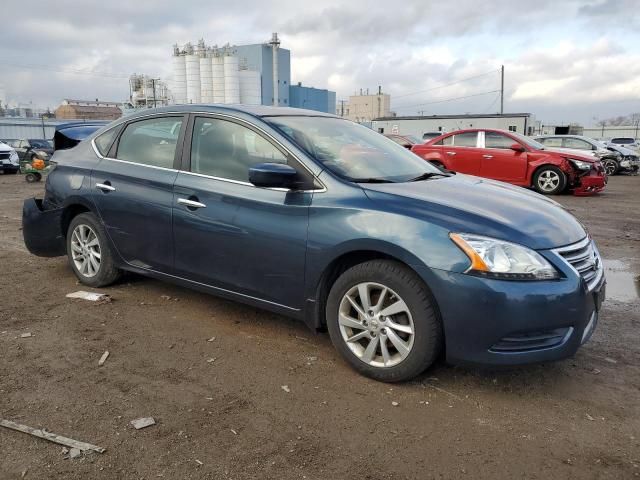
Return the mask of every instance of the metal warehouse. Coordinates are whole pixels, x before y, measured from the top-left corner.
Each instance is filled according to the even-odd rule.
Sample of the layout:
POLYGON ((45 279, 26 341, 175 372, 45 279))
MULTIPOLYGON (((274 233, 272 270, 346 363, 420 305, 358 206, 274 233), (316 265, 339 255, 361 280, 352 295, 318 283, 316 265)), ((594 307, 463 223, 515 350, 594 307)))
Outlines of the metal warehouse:
POLYGON ((535 117, 529 113, 511 113, 509 114, 492 114, 444 115, 422 116, 388 117, 378 118, 372 121, 372 128, 380 133, 388 134, 395 133, 403 135, 413 135, 421 139, 425 132, 446 132, 469 128, 490 128, 507 130, 528 135, 533 135, 535 127, 535 117))

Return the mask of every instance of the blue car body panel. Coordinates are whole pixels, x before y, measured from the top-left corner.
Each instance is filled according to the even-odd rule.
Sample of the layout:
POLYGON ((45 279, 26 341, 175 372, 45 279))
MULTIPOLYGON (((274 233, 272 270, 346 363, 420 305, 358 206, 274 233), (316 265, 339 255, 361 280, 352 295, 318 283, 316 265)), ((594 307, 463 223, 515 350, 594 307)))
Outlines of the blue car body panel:
POLYGON ((598 308, 597 291, 589 291, 580 276, 552 250, 578 242, 588 235, 578 221, 558 204, 539 195, 498 182, 462 175, 409 183, 379 184, 354 184, 338 178, 260 117, 278 115, 326 115, 302 110, 256 107, 189 106, 168 107, 127 117, 105 127, 73 149, 55 153, 53 160, 57 165, 47 178, 47 191, 44 203, 26 200, 23 218, 25 242, 34 255, 63 255, 65 212, 73 205, 94 212, 103 222, 120 267, 296 317, 315 328, 322 326, 322 281, 339 260, 356 252, 370 252, 396 259, 412 268, 427 284, 443 324, 447 358, 453 362, 504 365, 559 359, 573 354, 582 342, 585 330, 598 308), (94 149, 90 140, 115 125, 162 113, 229 116, 248 123, 284 147, 315 176, 318 187, 307 191, 285 191, 220 180, 187 172, 188 163, 178 152, 174 169, 152 168, 102 157, 94 149), (471 261, 448 237, 451 232, 474 233, 525 245, 546 257, 562 273, 559 280, 524 282, 486 279, 464 273, 471 261), (494 346, 507 337, 547 330, 562 332, 553 346, 518 352, 498 352, 494 346), (192 209, 178 203, 178 199, 196 199, 208 208, 192 209), (116 191, 104 191, 95 186, 108 182, 116 191))

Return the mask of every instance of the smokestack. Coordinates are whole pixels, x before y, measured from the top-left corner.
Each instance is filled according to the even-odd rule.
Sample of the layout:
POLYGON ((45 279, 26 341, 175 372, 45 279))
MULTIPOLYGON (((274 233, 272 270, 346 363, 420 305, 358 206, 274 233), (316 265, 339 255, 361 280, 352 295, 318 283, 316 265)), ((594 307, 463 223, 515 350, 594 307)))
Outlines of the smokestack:
POLYGON ((279 96, 278 73, 278 50, 280 43, 277 33, 273 33, 272 38, 269 44, 272 48, 272 58, 273 80, 273 105, 278 107, 279 101, 279 96))

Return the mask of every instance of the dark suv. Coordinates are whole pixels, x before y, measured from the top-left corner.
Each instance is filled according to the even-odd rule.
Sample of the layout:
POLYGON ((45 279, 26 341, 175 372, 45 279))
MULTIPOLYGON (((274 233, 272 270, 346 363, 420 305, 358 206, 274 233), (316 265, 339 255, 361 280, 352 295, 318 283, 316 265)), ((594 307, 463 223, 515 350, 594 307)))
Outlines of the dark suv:
POLYGON ((327 329, 337 349, 356 370, 382 381, 402 381, 421 373, 442 353, 453 363, 511 365, 560 359, 574 354, 593 332, 604 295, 604 271, 596 246, 578 221, 567 210, 540 195, 494 181, 440 171, 401 146, 367 128, 338 117, 302 109, 189 105, 149 110, 113 122, 73 148, 56 152, 43 200, 25 200, 22 229, 28 250, 40 256, 68 255, 70 267, 83 284, 101 288, 117 280, 122 271, 133 271, 301 319, 314 330, 327 329))

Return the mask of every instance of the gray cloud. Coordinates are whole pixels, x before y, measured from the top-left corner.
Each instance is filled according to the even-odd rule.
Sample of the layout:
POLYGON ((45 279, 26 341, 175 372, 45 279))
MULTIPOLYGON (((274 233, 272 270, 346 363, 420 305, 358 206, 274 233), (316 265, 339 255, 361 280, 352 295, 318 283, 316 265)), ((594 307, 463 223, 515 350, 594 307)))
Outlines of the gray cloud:
POLYGON ((528 110, 551 119, 589 120, 592 116, 628 113, 640 105, 628 105, 623 98, 639 76, 640 54, 634 51, 639 39, 637 6, 633 0, 554 1, 540 0, 534 4, 501 0, 479 4, 473 0, 444 2, 406 1, 394 3, 357 0, 316 2, 240 0, 233 2, 190 1, 179 3, 148 0, 70 1, 47 2, 4 0, 2 11, 4 19, 21 19, 4 22, 0 35, 0 61, 8 64, 0 81, 10 98, 54 107, 65 97, 121 99, 128 95, 127 75, 135 71, 165 77, 170 74, 170 45, 204 38, 210 43, 253 43, 267 40, 273 30, 280 32, 284 47, 292 49, 293 81, 338 90, 338 98, 344 98, 361 87, 376 89, 378 84, 397 98, 393 103, 400 113, 414 114, 419 110, 437 113, 492 111, 498 107, 495 94, 436 104, 430 102, 488 91, 498 88, 497 72, 444 88, 434 87, 494 70, 504 63, 507 69, 507 107, 512 110, 528 110), (434 89, 414 96, 409 93, 434 89), (96 75, 81 75, 78 70, 96 75))

